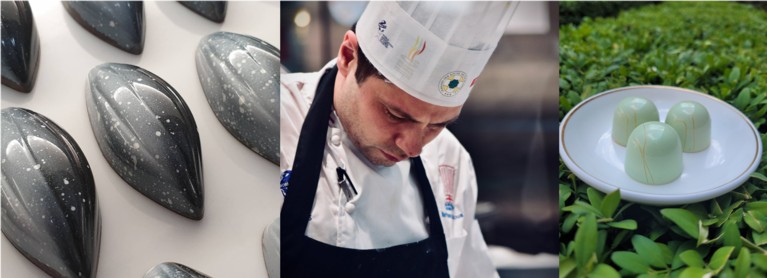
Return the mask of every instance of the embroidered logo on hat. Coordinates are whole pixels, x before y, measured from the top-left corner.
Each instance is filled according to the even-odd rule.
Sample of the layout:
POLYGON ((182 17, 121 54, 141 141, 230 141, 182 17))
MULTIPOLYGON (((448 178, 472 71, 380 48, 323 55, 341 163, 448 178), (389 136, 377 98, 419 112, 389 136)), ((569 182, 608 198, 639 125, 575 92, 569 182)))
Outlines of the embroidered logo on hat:
POLYGON ((387 24, 385 20, 381 20, 378 24, 378 30, 379 30, 378 34, 378 38, 382 45, 386 48, 392 48, 393 46, 390 42, 389 38, 384 34, 384 32, 387 28, 387 24))
POLYGON ((415 42, 413 46, 411 48, 407 56, 409 62, 413 62, 416 56, 420 55, 422 53, 426 50, 426 41, 424 40, 419 36, 420 37, 417 37, 415 42))
POLYGON ((456 95, 462 88, 465 83, 466 77, 466 73, 461 71, 453 71, 443 76, 440 82, 439 86, 439 90, 442 95, 447 97, 451 97, 456 95))

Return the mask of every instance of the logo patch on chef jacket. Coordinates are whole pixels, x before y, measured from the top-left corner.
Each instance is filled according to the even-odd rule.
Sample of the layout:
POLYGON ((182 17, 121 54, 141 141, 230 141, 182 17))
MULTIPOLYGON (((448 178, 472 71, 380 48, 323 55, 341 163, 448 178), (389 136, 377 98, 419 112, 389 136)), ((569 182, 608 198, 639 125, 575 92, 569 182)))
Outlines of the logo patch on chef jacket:
POLYGON ((289 185, 289 181, 292 171, 290 170, 286 170, 281 174, 280 185, 280 189, 284 198, 287 194, 288 186, 289 185))
POLYGON ((455 178, 456 180, 455 172, 456 172, 454 167, 446 165, 439 165, 440 180, 441 180, 445 197, 445 201, 444 210, 441 211, 441 216, 447 218, 454 219, 458 219, 463 218, 463 214, 455 203, 456 190, 455 185, 455 178))

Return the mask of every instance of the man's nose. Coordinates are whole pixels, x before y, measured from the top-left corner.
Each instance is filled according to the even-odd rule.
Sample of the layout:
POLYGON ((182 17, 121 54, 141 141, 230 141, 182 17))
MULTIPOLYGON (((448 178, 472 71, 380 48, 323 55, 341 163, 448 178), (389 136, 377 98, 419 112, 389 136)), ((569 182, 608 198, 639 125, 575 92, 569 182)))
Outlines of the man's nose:
POLYGON ((424 134, 420 128, 410 128, 401 132, 397 138, 395 142, 398 147, 405 152, 408 157, 414 157, 419 156, 422 151, 424 139, 424 134))

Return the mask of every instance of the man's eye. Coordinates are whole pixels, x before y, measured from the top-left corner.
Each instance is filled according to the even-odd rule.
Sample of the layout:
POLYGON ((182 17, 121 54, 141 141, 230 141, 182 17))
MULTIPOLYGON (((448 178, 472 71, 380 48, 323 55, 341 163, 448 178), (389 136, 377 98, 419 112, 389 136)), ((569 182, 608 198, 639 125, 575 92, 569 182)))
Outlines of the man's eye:
POLYGON ((400 117, 399 117, 390 112, 388 109, 385 109, 385 112, 390 119, 397 121, 402 121, 405 119, 400 117))

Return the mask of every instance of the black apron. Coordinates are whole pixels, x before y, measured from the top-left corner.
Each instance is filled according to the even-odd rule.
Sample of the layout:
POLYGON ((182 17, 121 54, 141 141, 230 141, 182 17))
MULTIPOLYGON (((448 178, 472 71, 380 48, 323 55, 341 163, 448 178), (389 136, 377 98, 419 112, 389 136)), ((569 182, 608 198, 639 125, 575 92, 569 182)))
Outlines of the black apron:
POLYGON ((303 124, 297 148, 293 169, 290 174, 288 192, 285 197, 281 212, 281 276, 285 278, 306 277, 449 277, 447 262, 447 246, 436 203, 420 157, 411 158, 411 171, 415 176, 426 214, 429 220, 429 238, 416 242, 386 248, 362 250, 338 247, 319 242, 304 235, 310 218, 322 165, 328 127, 328 119, 331 112, 335 79, 338 69, 334 67, 325 71, 317 87, 316 95, 303 124))

